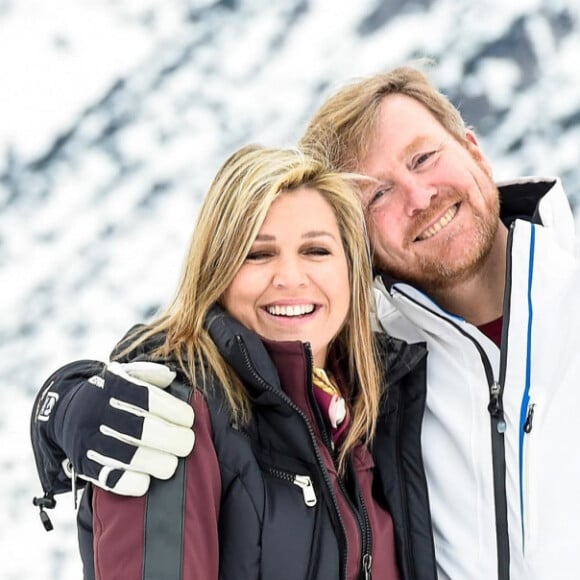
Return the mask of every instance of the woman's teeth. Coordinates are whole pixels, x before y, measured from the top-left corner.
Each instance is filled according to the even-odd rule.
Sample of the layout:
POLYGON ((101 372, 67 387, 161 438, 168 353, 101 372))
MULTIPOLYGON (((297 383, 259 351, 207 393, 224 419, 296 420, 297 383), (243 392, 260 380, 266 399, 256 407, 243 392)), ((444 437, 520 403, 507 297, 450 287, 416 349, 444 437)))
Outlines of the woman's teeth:
POLYGON ((458 210, 458 206, 454 205, 442 216, 440 220, 431 226, 426 230, 417 238, 419 241, 423 241, 432 237, 447 225, 455 216, 458 210))
POLYGON ((279 316, 285 316, 289 317, 305 315, 310 313, 314 311, 315 306, 312 304, 305 305, 278 305, 270 306, 266 307, 267 312, 272 315, 279 316))

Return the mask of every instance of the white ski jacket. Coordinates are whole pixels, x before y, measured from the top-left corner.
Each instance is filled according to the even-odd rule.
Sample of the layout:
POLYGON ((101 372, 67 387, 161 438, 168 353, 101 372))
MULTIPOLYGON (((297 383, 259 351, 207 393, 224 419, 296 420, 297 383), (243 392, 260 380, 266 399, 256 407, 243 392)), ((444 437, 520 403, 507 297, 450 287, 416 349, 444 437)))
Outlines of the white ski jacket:
POLYGON ((470 323, 441 309, 429 297, 409 285, 377 278, 375 290, 379 323, 390 335, 412 342, 426 342, 429 350, 426 410, 423 421, 422 444, 430 500, 439 578, 457 580, 554 580, 580 578, 580 263, 577 257, 573 215, 559 179, 526 178, 500 185, 502 217, 510 226, 506 288, 501 349, 470 323))

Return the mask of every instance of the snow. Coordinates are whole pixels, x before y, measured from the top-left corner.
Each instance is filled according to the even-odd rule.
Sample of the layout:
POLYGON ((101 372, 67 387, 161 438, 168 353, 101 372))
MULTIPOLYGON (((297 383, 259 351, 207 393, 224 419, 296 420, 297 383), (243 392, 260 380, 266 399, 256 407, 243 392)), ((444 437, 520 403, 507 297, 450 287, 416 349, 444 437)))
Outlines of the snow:
POLYGON ((67 580, 81 577, 71 495, 62 496, 51 514, 56 530, 46 534, 30 501, 40 491, 30 447, 28 422, 34 395, 52 371, 72 358, 106 358, 111 347, 125 330, 171 299, 201 197, 222 160, 247 141, 282 146, 296 142, 309 116, 325 95, 349 80, 426 56, 435 59, 431 74, 475 126, 500 180, 522 174, 560 174, 576 202, 580 177, 580 68, 580 7, 573 0, 468 1, 403 2, 311 0, 268 1, 96 0, 76 1, 0 0, 0 289, 0 403, 1 469, 0 509, 8 523, 0 528, 0 578, 8 580, 67 580))

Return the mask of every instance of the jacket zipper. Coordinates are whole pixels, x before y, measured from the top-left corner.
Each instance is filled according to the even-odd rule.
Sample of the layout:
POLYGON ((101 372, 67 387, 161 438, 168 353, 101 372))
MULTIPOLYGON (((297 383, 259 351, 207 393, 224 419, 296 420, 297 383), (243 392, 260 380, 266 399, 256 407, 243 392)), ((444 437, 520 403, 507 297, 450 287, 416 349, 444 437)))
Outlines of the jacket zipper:
POLYGON ((526 418, 523 429, 526 434, 527 434, 531 433, 532 429, 535 404, 531 403, 528 408, 526 418))
MULTIPOLYGON (((351 500, 345 488, 342 478, 338 476, 337 480, 342 493, 345 499, 355 516, 361 533, 361 575, 365 580, 371 578, 372 551, 372 531, 364 499, 357 484, 355 487, 358 501, 360 505, 360 512, 351 500)), ((322 417, 320 410, 312 395, 312 406, 318 421, 323 442, 330 452, 332 457, 335 458, 335 446, 330 434, 322 417)), ((311 377, 313 372, 313 357, 310 344, 308 342, 304 344, 309 357, 309 367, 307 367, 307 383, 313 389, 311 377)))
MULTIPOLYGON (((358 488, 358 484, 356 484, 357 488, 357 492, 360 502, 361 512, 360 517, 360 521, 362 537, 361 564, 361 575, 364 580, 371 580, 372 576, 372 531, 365 503, 362 494, 358 488)), ((358 510, 354 512, 359 516, 358 510)))
POLYGON ((366 553, 362 559, 362 574, 363 574, 362 578, 365 580, 372 580, 372 574, 371 570, 372 564, 372 556, 370 553, 366 553))
POLYGON ((510 580, 510 552, 508 526, 506 480, 505 435, 506 425, 503 408, 503 392, 505 385, 509 320, 511 309, 511 298, 512 266, 511 261, 513 242, 513 236, 514 222, 509 227, 506 251, 506 271, 503 310, 502 315, 502 332, 500 350, 499 389, 497 393, 497 403, 495 421, 496 432, 492 429, 492 449, 494 480, 494 491, 496 510, 496 523, 498 570, 498 580, 510 580))
POLYGON ((339 486, 347 503, 348 503, 357 520, 361 534, 361 577, 366 580, 370 580, 371 576, 372 550, 372 532, 365 503, 357 484, 355 484, 356 488, 357 497, 360 504, 360 512, 356 507, 351 500, 347 493, 340 476, 338 479, 339 486))
MULTIPOLYGON (((327 471, 322 457, 316 443, 315 434, 311 425, 306 416, 298 406, 284 393, 274 388, 261 377, 254 368, 249 357, 245 344, 240 336, 236 334, 236 339, 244 358, 245 366, 256 380, 268 391, 276 395, 292 408, 303 420, 308 431, 317 462, 329 494, 343 533, 343 544, 346 544, 346 529, 339 508, 329 475, 327 471)), ((342 571, 341 578, 346 580, 347 576, 347 551, 345 548, 341 557, 342 571)))
POLYGON ((305 505, 309 507, 314 507, 317 503, 317 497, 310 476, 291 473, 277 469, 268 467, 264 470, 271 475, 279 479, 290 482, 300 488, 302 492, 305 505))
MULTIPOLYGON (((453 321, 427 308, 401 290, 397 290, 402 296, 422 309, 426 309, 433 315, 451 325, 460 333, 472 342, 479 354, 483 365, 489 389, 489 398, 488 411, 490 415, 491 429, 492 462, 495 510, 496 537, 498 580, 509 580, 510 555, 508 529, 507 508, 505 446, 505 435, 506 425, 503 406, 503 391, 505 379, 506 354, 504 348, 500 348, 500 376, 499 381, 494 380, 491 364, 487 355, 477 340, 471 336, 453 321)), ((509 309, 509 301, 506 297, 504 304, 502 338, 502 345, 507 343, 504 338, 507 332, 509 309)), ((511 274, 509 259, 511 244, 511 234, 508 240, 508 274, 511 274)), ((506 275, 506 288, 505 297, 509 296, 508 281, 512 280, 510 275, 506 275)))

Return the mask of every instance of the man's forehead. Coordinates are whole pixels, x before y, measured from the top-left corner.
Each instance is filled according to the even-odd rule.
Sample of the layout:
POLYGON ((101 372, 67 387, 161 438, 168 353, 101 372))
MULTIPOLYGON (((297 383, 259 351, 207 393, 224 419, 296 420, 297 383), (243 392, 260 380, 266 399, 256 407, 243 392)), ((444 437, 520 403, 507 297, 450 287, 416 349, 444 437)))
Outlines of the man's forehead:
POLYGON ((442 123, 426 105, 407 95, 396 94, 385 96, 380 104, 372 140, 380 140, 388 135, 392 138, 399 137, 408 143, 413 140, 422 136, 427 137, 433 133, 448 133, 442 123))
POLYGON ((423 149, 431 147, 437 147, 440 142, 449 136, 445 130, 441 127, 442 131, 433 132, 430 134, 423 132, 419 133, 409 132, 408 139, 403 135, 398 136, 396 141, 390 142, 386 139, 382 139, 378 136, 370 142, 365 155, 360 164, 360 171, 363 173, 380 181, 387 181, 389 168, 393 162, 402 164, 406 164, 408 159, 423 149))
POLYGON ((364 151, 359 166, 363 173, 377 177, 376 170, 391 160, 395 162, 406 162, 409 155, 413 154, 422 147, 435 144, 450 135, 443 125, 423 103, 407 95, 399 94, 391 94, 384 97, 380 103, 378 115, 364 151))

